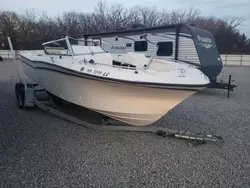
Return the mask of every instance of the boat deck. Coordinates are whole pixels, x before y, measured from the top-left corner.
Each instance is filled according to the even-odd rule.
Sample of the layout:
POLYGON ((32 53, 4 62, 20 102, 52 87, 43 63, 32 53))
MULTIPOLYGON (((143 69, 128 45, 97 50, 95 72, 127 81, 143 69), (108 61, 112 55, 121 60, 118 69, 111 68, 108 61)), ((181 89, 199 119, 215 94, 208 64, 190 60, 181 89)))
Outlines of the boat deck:
MULTIPOLYGON (((16 62, 3 60, 0 64, 0 153, 1 157, 0 164, 0 185, 4 187, 125 187, 249 187, 250 167, 249 157, 250 153, 250 115, 250 90, 249 86, 250 78, 250 67, 233 66, 224 68, 222 76, 225 81, 231 72, 237 86, 229 99, 225 98, 227 94, 226 90, 206 89, 196 94, 180 104, 154 125, 197 132, 205 131, 220 135, 224 138, 225 143, 221 145, 209 144, 193 147, 188 141, 172 138, 161 138, 149 133, 111 132, 91 130, 61 119, 47 113, 38 108, 24 111, 17 107, 14 91, 14 87, 18 79, 16 62)), ((86 116, 91 119, 91 115, 86 116)))

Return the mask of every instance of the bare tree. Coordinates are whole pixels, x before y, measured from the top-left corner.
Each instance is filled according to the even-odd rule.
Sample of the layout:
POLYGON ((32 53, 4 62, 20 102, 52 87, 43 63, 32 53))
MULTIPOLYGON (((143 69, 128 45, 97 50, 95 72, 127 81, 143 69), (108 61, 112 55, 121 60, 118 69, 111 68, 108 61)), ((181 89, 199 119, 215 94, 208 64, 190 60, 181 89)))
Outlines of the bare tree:
POLYGON ((115 30, 120 28, 124 28, 125 27, 127 23, 125 22, 127 14, 127 12, 125 8, 121 5, 119 4, 115 4, 111 6, 110 6, 108 10, 107 15, 108 24, 110 25, 109 29, 111 30, 115 30))
POLYGON ((104 1, 99 1, 95 7, 94 12, 90 13, 74 12, 76 11, 64 12, 54 17, 49 16, 44 12, 40 13, 34 9, 28 10, 24 14, 20 15, 13 12, 5 11, 0 12, 0 41, 5 44, 0 44, 0 48, 4 46, 8 47, 6 38, 10 35, 15 48, 20 49, 30 49, 39 48, 42 42, 67 35, 76 36, 83 33, 103 32, 121 29, 125 29, 139 27, 144 27, 159 26, 171 24, 183 23, 196 26, 208 30, 214 35, 220 51, 228 53, 244 52, 245 53, 250 50, 250 41, 245 35, 240 33, 238 29, 244 20, 236 17, 219 18, 212 16, 202 16, 200 10, 192 8, 185 10, 175 10, 171 12, 163 9, 159 10, 154 7, 149 7, 136 5, 130 9, 128 9, 119 4, 106 5, 104 1))
POLYGON ((18 47, 17 44, 18 44, 20 39, 18 36, 18 30, 20 25, 19 24, 19 17, 16 13, 7 11, 3 11, 5 12, 0 12, 0 40, 2 44, 0 45, 3 46, 8 47, 7 38, 8 36, 12 38, 13 45, 16 47, 18 47))
POLYGON ((233 28, 234 29, 235 29, 243 23, 244 19, 237 17, 234 16, 230 18, 228 17, 224 18, 224 20, 228 25, 228 26, 233 28))

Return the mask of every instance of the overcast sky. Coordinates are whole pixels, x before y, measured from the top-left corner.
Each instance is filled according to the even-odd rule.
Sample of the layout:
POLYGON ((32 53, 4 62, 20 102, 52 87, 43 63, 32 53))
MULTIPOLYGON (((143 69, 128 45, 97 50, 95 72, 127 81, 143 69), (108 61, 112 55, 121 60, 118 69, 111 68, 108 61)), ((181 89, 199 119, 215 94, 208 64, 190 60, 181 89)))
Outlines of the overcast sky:
MULTIPOLYGON (((123 5, 124 7, 129 8, 137 4, 147 6, 155 6, 159 9, 163 8, 168 10, 185 9, 192 7, 196 8, 201 10, 203 15, 211 15, 221 17, 229 16, 230 17, 235 16, 244 19, 243 25, 239 28, 242 32, 245 32, 250 38, 250 0, 124 0, 104 0, 108 4, 118 3, 123 5)), ((20 13, 24 12, 27 9, 31 9, 33 8, 39 11, 44 11, 51 15, 60 13, 64 11, 76 10, 77 11, 92 12, 95 5, 97 4, 98 0, 1 0, 0 6, 0 10, 11 10, 20 13)))

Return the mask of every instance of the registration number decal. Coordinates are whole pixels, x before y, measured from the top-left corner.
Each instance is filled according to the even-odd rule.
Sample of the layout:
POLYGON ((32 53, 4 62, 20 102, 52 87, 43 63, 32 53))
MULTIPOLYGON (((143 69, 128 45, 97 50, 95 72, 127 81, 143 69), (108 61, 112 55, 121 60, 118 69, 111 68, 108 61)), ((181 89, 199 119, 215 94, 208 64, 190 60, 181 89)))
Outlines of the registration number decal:
POLYGON ((111 75, 110 74, 110 72, 105 72, 100 70, 92 69, 88 68, 90 69, 86 69, 85 67, 81 67, 80 70, 81 72, 85 72, 90 73, 94 75, 107 76, 111 75))

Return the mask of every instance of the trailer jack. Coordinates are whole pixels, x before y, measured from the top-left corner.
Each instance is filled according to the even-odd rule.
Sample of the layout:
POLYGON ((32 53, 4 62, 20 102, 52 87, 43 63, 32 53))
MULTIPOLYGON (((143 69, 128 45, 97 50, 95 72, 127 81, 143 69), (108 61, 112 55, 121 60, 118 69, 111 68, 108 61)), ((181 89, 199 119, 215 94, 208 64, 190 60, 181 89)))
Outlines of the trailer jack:
POLYGON ((231 97, 230 96, 230 92, 234 91, 234 88, 238 86, 235 85, 231 83, 235 81, 233 80, 232 79, 232 75, 229 75, 228 82, 226 82, 222 80, 219 81, 221 82, 217 82, 217 79, 213 79, 211 80, 211 84, 208 88, 222 89, 226 89, 227 91, 227 98, 231 97))

